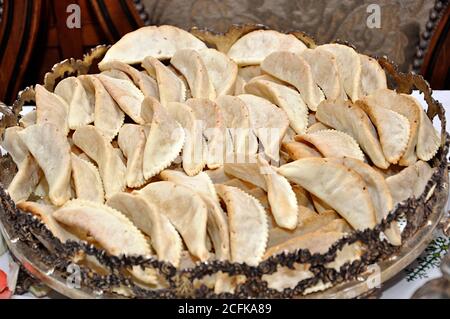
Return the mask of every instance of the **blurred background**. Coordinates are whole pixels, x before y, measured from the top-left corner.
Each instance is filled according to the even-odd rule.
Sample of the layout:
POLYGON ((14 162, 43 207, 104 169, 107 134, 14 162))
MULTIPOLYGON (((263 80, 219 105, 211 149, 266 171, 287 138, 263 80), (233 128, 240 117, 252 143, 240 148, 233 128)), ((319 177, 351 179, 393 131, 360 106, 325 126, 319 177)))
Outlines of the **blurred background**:
POLYGON ((434 89, 450 89, 450 39, 449 0, 267 0, 71 0, 0 0, 0 100, 10 103, 15 99, 18 91, 28 85, 42 82, 45 74, 56 63, 67 58, 80 58, 91 48, 98 44, 113 43, 126 33, 145 25, 159 24, 171 24, 188 30, 194 26, 224 33, 232 23, 260 23, 280 31, 303 31, 314 37, 318 43, 330 42, 337 39, 351 42, 359 51, 376 56, 386 55, 397 64, 402 71, 412 71, 423 74, 434 89), (369 25, 367 20, 375 18, 380 25, 369 25))

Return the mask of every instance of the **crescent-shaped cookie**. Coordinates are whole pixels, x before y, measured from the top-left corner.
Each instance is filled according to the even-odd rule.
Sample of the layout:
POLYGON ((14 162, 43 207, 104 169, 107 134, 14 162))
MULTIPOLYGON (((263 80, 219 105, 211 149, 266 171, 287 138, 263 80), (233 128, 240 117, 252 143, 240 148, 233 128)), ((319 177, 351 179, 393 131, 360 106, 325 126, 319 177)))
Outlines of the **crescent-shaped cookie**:
POLYGON ((265 58, 273 52, 280 51, 288 51, 297 54, 306 49, 306 45, 292 34, 285 34, 272 30, 256 30, 243 36, 232 45, 227 54, 234 61, 240 66, 260 64, 265 58))
POLYGON ((361 94, 364 96, 371 94, 379 90, 387 89, 387 80, 385 72, 376 59, 363 54, 359 54, 361 65, 361 94))
POLYGON ((129 80, 125 80, 113 78, 102 74, 97 75, 97 77, 102 83, 108 92, 125 114, 127 114, 135 123, 140 124, 145 124, 145 123, 141 116, 141 105, 144 98, 144 94, 129 80))
POLYGON ((242 101, 243 101, 248 110, 250 125, 256 135, 264 148, 264 153, 271 159, 277 161, 279 160, 279 152, 281 141, 285 134, 289 126, 289 120, 286 112, 272 104, 267 100, 257 96, 249 94, 244 94, 237 97, 242 101))
POLYGON ((197 98, 206 98, 214 100, 216 96, 216 92, 213 84, 210 78, 205 64, 201 56, 197 51, 190 49, 186 49, 182 50, 178 50, 171 59, 170 63, 184 76, 188 83, 192 97, 197 98))
POLYGON ((270 204, 271 212, 278 226, 287 229, 296 229, 298 222, 298 209, 296 196, 288 180, 283 176, 278 174, 274 168, 261 156, 258 156, 257 158, 260 171, 266 182, 268 198, 270 204))
POLYGON ((164 106, 171 102, 184 102, 186 99, 186 93, 187 89, 185 83, 169 68, 155 58, 151 57, 147 57, 143 60, 142 65, 145 69, 149 75, 156 79, 157 85, 158 83, 159 99, 160 103, 164 106))
POLYGON ((420 114, 420 121, 416 151, 418 158, 424 161, 429 161, 435 156, 438 151, 441 144, 441 137, 437 133, 434 127, 432 122, 423 109, 421 107, 420 114))
POLYGON ((325 50, 315 49, 306 49, 299 54, 303 57, 310 66, 314 81, 322 90, 326 98, 331 100, 340 99, 345 99, 347 98, 343 84, 339 75, 339 71, 336 60, 333 54, 325 50))
POLYGON ((343 217, 354 229, 363 230, 369 228, 373 228, 376 224, 375 210, 367 186, 361 177, 353 171, 342 165, 334 163, 331 160, 319 158, 306 158, 281 166, 277 171, 289 180, 301 186, 325 202, 343 217))
POLYGON ((175 267, 179 266, 182 248, 182 242, 178 233, 167 217, 141 195, 125 193, 117 193, 106 202, 107 205, 121 212, 131 220, 139 229, 150 237, 152 245, 157 255, 160 260, 172 263, 175 267))
POLYGON ((226 150, 226 157, 225 162, 230 163, 234 162, 235 160, 239 162, 245 161, 246 155, 252 155, 257 153, 258 147, 258 141, 251 127, 250 117, 248 108, 242 100, 235 96, 224 95, 219 97, 215 101, 220 108, 224 121, 226 127, 229 133, 225 138, 226 139, 225 143, 226 147, 232 143, 228 140, 232 139, 233 150, 237 158, 233 159, 233 157, 229 158, 233 153, 233 151, 226 150), (240 158, 241 156, 245 158, 240 158))
POLYGON ((231 138, 226 129, 223 115, 219 106, 214 102, 208 99, 197 99, 193 98, 186 101, 186 103, 194 112, 197 121, 201 121, 203 136, 205 137, 207 145, 207 157, 206 161, 209 169, 215 169, 223 165, 226 155, 226 151, 233 153, 233 146, 231 138))
POLYGON ((213 85, 215 89, 217 96, 232 94, 234 89, 234 85, 237 77, 238 72, 238 68, 235 62, 230 59, 227 55, 215 49, 207 48, 209 49, 202 49, 197 51, 201 58, 207 70, 209 78, 213 85))
POLYGON ((364 161, 365 157, 356 141, 349 135, 343 132, 335 130, 322 130, 320 131, 296 136, 295 139, 298 142, 306 142, 313 145, 324 157, 349 157, 364 161))
MULTIPOLYGON (((150 247, 142 233, 138 230, 128 218, 120 212, 106 205, 82 200, 72 200, 53 213, 53 217, 59 222, 77 230, 77 233, 82 233, 90 236, 102 247, 110 254, 116 256, 124 255, 149 257, 151 253, 150 247)), ((146 283, 155 284, 157 280, 154 270, 143 270, 138 266, 133 266, 131 272, 136 278, 146 283)))
POLYGON ((59 82, 55 88, 54 93, 63 98, 68 105, 68 127, 73 130, 80 126, 89 124, 94 121, 94 92, 88 89, 90 87, 84 87, 81 81, 77 78, 72 76, 64 79, 59 82))
POLYGON ((77 129, 73 135, 73 143, 82 150, 97 164, 104 187, 106 200, 114 194, 121 191, 125 188, 126 180, 126 167, 121 157, 120 150, 113 147, 95 126, 87 125, 77 129))
POLYGON ((415 163, 418 157, 422 160, 427 161, 431 159, 436 154, 440 144, 440 138, 436 132, 431 121, 428 117, 418 101, 412 96, 405 94, 400 94, 394 91, 387 89, 380 89, 362 100, 369 105, 376 105, 384 107, 394 111, 404 116, 409 120, 410 128, 410 136, 406 150, 399 162, 401 166, 409 166, 415 163))
POLYGON ((95 99, 94 122, 95 127, 100 130, 103 136, 109 141, 110 141, 116 136, 124 122, 125 115, 107 91, 100 80, 96 77, 91 75, 83 75, 78 77, 85 86, 91 86, 95 93, 95 99))
POLYGON ((273 76, 294 86, 299 91, 302 98, 310 110, 316 111, 318 104, 324 99, 324 95, 314 80, 311 67, 303 57, 295 53, 283 51, 285 52, 275 52, 271 54, 262 62, 261 67, 263 71, 273 76))
POLYGON ((18 168, 26 158, 29 153, 27 146, 21 140, 18 133, 24 129, 18 126, 13 126, 5 129, 4 133, 3 138, 0 142, 1 147, 3 147, 9 154, 13 160, 18 168))
POLYGON ((385 159, 376 130, 366 113, 358 106, 348 101, 330 101, 326 100, 319 105, 315 115, 319 121, 328 126, 340 131, 342 131, 353 137, 358 143, 362 149, 370 158, 375 165, 380 168, 385 169, 389 167, 389 162, 385 159))
POLYGON ((8 192, 11 198, 17 203, 28 199, 35 189, 38 184, 40 179, 42 179, 42 171, 30 153, 26 145, 23 143, 18 134, 24 128, 17 126, 16 126, 6 128, 0 146, 6 150, 13 160, 17 167, 18 171, 13 178, 8 188, 8 192))
POLYGON ((65 100, 61 97, 55 94, 50 92, 42 86, 38 84, 35 89, 36 93, 36 123, 39 124, 50 123, 56 126, 61 133, 67 135, 69 131, 68 118, 69 110, 69 106, 65 100))
POLYGON ((18 167, 18 171, 15 175, 8 187, 8 193, 11 198, 15 203, 19 203, 28 199, 35 189, 39 182, 42 176, 42 171, 36 161, 30 153, 26 156, 18 167))
MULTIPOLYGON (((260 168, 255 157, 251 156, 251 161, 244 163, 226 163, 223 168, 225 173, 230 176, 233 176, 242 180, 250 183, 266 191, 267 191, 267 186, 265 178, 262 176, 260 168)), ((225 183, 225 181, 219 181, 216 183, 225 183)))
POLYGON ((254 197, 235 187, 220 185, 216 185, 216 190, 225 203, 227 208, 230 233, 231 261, 235 262, 246 263, 252 266, 256 266, 262 259, 265 252, 268 238, 268 226, 267 215, 264 209, 259 202, 254 197))
MULTIPOLYGON (((331 160, 339 164, 341 164, 355 171, 363 180, 366 184, 375 209, 377 223, 380 223, 391 211, 394 207, 392 196, 387 183, 382 175, 369 165, 359 160, 352 158, 345 157, 343 158, 333 158, 331 160)), ((400 229, 396 221, 391 223, 391 227, 385 230, 385 233, 392 245, 401 245, 401 236, 400 229)))
POLYGON ((91 163, 87 161, 72 153, 71 155, 72 173, 72 177, 74 189, 76 194, 76 198, 100 203, 104 203, 104 192, 102 180, 99 173, 98 168, 91 163))
POLYGON ((151 96, 159 99, 159 93, 158 86, 155 80, 144 71, 140 71, 130 65, 124 63, 119 61, 112 61, 110 62, 106 62, 100 66, 101 71, 108 71, 117 70, 122 72, 129 76, 133 81, 136 86, 140 89, 145 96, 151 96))
POLYGON ((71 172, 71 159, 70 146, 64 132, 61 132, 58 127, 50 123, 44 123, 31 126, 19 132, 19 136, 41 168, 49 185, 49 197, 52 203, 58 206, 62 205, 71 198, 70 184, 71 172))
POLYGON ((220 260, 227 260, 230 258, 229 235, 229 230, 227 218, 219 203, 218 196, 211 180, 207 174, 203 172, 193 177, 188 176, 182 172, 171 170, 164 170, 160 175, 162 179, 187 187, 199 194, 207 206, 208 213, 207 230, 214 247, 216 258, 220 260))
POLYGON ((359 54, 352 48, 348 46, 340 44, 334 43, 317 46, 316 50, 324 50, 333 54, 335 58, 340 78, 343 84, 345 91, 350 98, 353 102, 357 101, 361 95, 361 79, 362 67, 359 54))
POLYGON ((171 164, 176 159, 184 144, 185 137, 185 133, 181 125, 170 116, 168 112, 156 99, 149 97, 144 99, 142 107, 143 113, 151 113, 152 115, 150 130, 147 137, 147 141, 144 149, 143 166, 143 170, 144 176, 147 180, 156 175, 171 164))
POLYGON ((286 151, 288 154, 290 159, 295 160, 302 159, 300 158, 315 157, 322 157, 322 155, 314 146, 301 142, 292 142, 282 143, 282 149, 286 151))
POLYGON ((404 169, 399 173, 386 178, 387 183, 391 192, 395 205, 413 196, 417 198, 422 195, 428 182, 435 171, 429 164, 423 161, 419 160, 415 164, 404 169))
POLYGON ((59 207, 35 202, 26 202, 20 202, 17 206, 20 210, 31 213, 36 216, 44 223, 54 236, 64 243, 68 240, 79 241, 79 239, 73 234, 60 225, 57 221, 53 216, 53 214, 59 207))
POLYGON ((202 261, 206 261, 210 256, 206 246, 207 212, 207 208, 200 196, 189 188, 167 181, 149 183, 148 185, 140 190, 134 192, 141 195, 158 209, 161 213, 165 214, 178 231, 183 239, 190 253, 198 258, 202 261))
POLYGON ((251 80, 248 84, 245 85, 245 93, 252 94, 264 98, 284 110, 290 122, 290 127, 292 127, 297 134, 301 134, 305 133, 308 123, 308 108, 298 92, 284 85, 279 84, 268 80, 259 79, 255 80, 251 80))
POLYGON ((171 102, 166 105, 166 109, 171 117, 181 125, 185 132, 185 139, 182 151, 182 167, 189 176, 193 176, 202 171, 206 163, 207 154, 206 143, 202 133, 202 128, 200 122, 196 119, 194 111, 186 104, 177 102, 171 102))
POLYGON ((408 144, 410 133, 410 125, 408 119, 402 115, 392 110, 374 105, 369 105, 361 101, 358 101, 357 105, 366 112, 377 129, 380 141, 381 147, 387 161, 396 165, 405 152, 408 144))
POLYGON ((169 59, 174 55, 176 51, 183 49, 191 49, 198 50, 206 48, 206 45, 200 40, 185 30, 169 25, 163 25, 159 26, 147 26, 126 34, 108 50, 103 59, 99 64, 100 67, 107 62, 116 60, 129 64, 133 64, 142 62, 144 58, 150 56, 159 59, 169 59))
POLYGON ((124 155, 127 159, 126 167, 126 183, 128 187, 141 187, 145 182, 143 171, 144 151, 147 139, 146 137, 146 133, 149 129, 148 127, 134 124, 126 124, 119 130, 118 141, 118 145, 124 155))

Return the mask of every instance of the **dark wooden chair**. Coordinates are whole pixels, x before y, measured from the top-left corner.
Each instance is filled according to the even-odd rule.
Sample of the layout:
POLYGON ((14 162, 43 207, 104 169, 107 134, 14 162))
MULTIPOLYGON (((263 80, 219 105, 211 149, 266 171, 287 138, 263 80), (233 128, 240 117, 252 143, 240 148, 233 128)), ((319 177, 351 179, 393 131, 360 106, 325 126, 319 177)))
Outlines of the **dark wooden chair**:
POLYGON ((11 102, 23 84, 23 80, 28 70, 33 54, 42 20, 43 5, 43 1, 22 0, 20 1, 9 1, 5 0, 2 4, 2 16, 0 26, 0 101, 11 102))
POLYGON ((126 33, 143 26, 148 17, 139 2, 128 0, 2 0, 0 4, 2 11, 0 26, 0 100, 10 104, 16 98, 18 91, 24 87, 35 83, 42 82, 44 75, 55 63, 70 57, 79 58, 92 47, 105 43, 113 43, 126 33), (80 5, 82 28, 68 28, 66 24, 67 18, 70 14, 66 12, 67 8, 71 3, 80 5))
POLYGON ((429 82, 433 89, 450 89, 450 1, 447 0, 443 1, 436 1, 434 8, 431 10, 428 22, 427 22, 425 31, 421 36, 414 63, 414 69, 417 73, 421 73, 429 82))
MULTIPOLYGON (((56 63, 66 58, 72 57, 79 58, 92 47, 98 44, 115 42, 124 34, 145 25, 154 23, 145 12, 150 12, 152 8, 145 8, 143 2, 139 0, 0 0, 0 100, 10 104, 16 98, 18 91, 28 85, 42 82, 45 73, 56 63), (66 20, 70 13, 66 13, 67 5, 77 3, 81 9, 82 28, 69 29, 66 25, 66 20)), ((413 66, 414 70, 424 75, 434 89, 450 89, 449 77, 450 51, 450 37, 449 0, 436 0, 434 8, 431 12, 425 31, 421 36, 413 66)))

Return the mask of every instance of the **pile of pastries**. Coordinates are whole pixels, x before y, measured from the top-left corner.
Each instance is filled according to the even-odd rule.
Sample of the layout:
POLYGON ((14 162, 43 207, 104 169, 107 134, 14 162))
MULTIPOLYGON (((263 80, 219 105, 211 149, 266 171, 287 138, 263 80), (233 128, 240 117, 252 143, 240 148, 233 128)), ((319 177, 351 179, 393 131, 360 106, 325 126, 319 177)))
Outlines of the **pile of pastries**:
MULTIPOLYGON (((165 25, 144 27, 126 35, 109 49, 99 65, 100 73, 67 77, 60 81, 52 92, 40 85, 35 86, 36 108, 22 117, 17 125, 6 130, 0 142, 17 166, 17 173, 8 188, 8 193, 20 209, 37 215, 59 240, 89 241, 111 254, 152 256, 181 268, 192 267, 196 263, 215 259, 256 265, 273 255, 302 248, 315 253, 326 253, 332 244, 353 231, 376 227, 400 201, 421 195, 434 170, 428 163, 439 150, 440 137, 419 103, 413 97, 388 89, 384 71, 376 60, 342 44, 326 44, 309 48, 295 36, 270 30, 257 30, 241 36, 226 53, 218 51, 184 30, 165 25)), ((281 290, 313 276, 306 265, 298 265, 293 269, 280 267, 275 274, 264 276, 270 287, 281 290)), ((134 267, 129 273, 138 283, 157 288, 166 285, 156 271, 134 267)), ((364 252, 364 247, 357 242, 342 248, 335 261, 325 266, 337 269, 346 262, 358 259, 364 252)), ((218 292, 232 291, 242 278, 219 273, 206 282, 218 292)), ((401 226, 395 221, 384 233, 384 239, 393 245, 401 245, 401 226)), ((318 285, 307 292, 327 287, 318 285)))

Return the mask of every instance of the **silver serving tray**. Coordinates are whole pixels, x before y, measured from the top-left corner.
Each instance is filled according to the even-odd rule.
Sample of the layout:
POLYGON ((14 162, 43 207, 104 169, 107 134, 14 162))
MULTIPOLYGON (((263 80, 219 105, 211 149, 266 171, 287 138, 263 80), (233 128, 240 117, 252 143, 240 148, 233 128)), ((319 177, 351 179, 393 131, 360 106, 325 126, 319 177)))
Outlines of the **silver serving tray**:
MULTIPOLYGON (((448 184, 448 170, 445 169, 442 186, 440 192, 435 192, 430 196, 438 196, 426 224, 418 229, 415 233, 404 242, 398 252, 386 260, 380 262, 354 280, 338 284, 324 291, 311 294, 298 298, 352 298, 366 296, 378 288, 388 280, 400 272, 421 254, 433 238, 433 232, 442 220, 446 213, 445 208, 449 193, 448 184)), ((45 265, 31 248, 13 236, 9 225, 3 225, 0 221, 0 230, 3 235, 12 255, 18 260, 29 273, 59 293, 70 298, 121 298, 117 295, 105 294, 95 291, 88 287, 74 288, 67 284, 66 280, 57 272, 45 265)), ((431 98, 431 90, 425 80, 417 75, 400 73, 392 63, 385 58, 379 59, 379 61, 386 71, 395 81, 400 92, 410 93, 413 88, 417 88, 424 93, 426 101, 429 107, 428 114, 431 118, 440 112, 438 102, 431 98)), ((88 72, 93 62, 103 55, 107 49, 107 46, 99 46, 86 55, 83 60, 69 59, 55 65, 52 70, 45 77, 44 86, 52 91, 58 79, 63 78, 69 74, 84 74, 88 72)), ((225 34, 215 34, 208 31, 194 28, 191 32, 198 37, 222 50, 226 51, 235 40, 244 34, 261 26, 252 25, 234 26, 225 34)), ((34 99, 34 88, 28 88, 20 93, 11 110, 0 107, 8 118, 6 122, 8 127, 17 123, 18 115, 25 103, 34 99)), ((311 47, 315 47, 314 40, 303 33, 293 31, 294 35, 300 38, 311 47)), ((441 136, 445 140, 446 132, 442 132, 441 136)), ((441 112, 441 120, 445 120, 441 112)), ((441 126, 445 128, 445 123, 441 126)))

